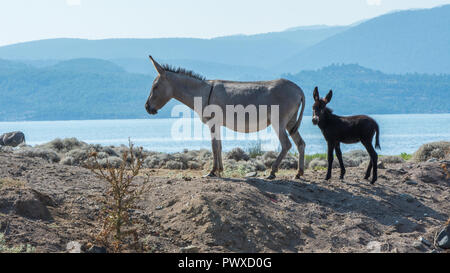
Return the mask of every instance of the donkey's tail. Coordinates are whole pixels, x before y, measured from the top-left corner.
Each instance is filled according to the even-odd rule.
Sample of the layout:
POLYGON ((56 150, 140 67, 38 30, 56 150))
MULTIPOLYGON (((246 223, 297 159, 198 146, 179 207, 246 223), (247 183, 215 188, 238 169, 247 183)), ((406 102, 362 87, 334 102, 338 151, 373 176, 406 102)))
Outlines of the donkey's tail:
POLYGON ((302 106, 300 114, 295 124, 289 132, 290 135, 294 134, 298 130, 303 117, 303 113, 305 108, 305 96, 303 95, 301 100, 302 106))
POLYGON ((381 149, 379 139, 379 127, 377 123, 376 124, 376 129, 375 127, 376 133, 376 139, 375 148, 382 150, 381 149))

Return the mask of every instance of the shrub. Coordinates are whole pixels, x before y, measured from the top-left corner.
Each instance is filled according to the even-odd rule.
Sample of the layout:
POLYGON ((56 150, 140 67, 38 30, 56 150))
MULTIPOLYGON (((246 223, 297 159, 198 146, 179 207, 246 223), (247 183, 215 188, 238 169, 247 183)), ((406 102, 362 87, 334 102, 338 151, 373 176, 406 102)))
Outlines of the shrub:
POLYGON ((402 157, 398 156, 380 156, 378 160, 385 164, 393 164, 404 163, 405 161, 402 157))
POLYGON ((410 154, 405 153, 401 153, 400 156, 403 160, 407 161, 411 159, 412 157, 412 155, 410 154))
POLYGON ((72 159, 72 165, 82 165, 82 164, 89 156, 89 151, 85 149, 74 149, 65 154, 66 157, 71 157, 72 159))
POLYGON ((146 179, 143 184, 138 185, 134 182, 134 178, 139 175, 143 163, 142 148, 139 148, 135 155, 133 144, 129 140, 129 152, 123 151, 120 167, 116 168, 108 161, 104 167, 98 160, 96 151, 90 154, 89 159, 86 163, 86 167, 99 178, 107 182, 108 188, 105 196, 102 202, 104 204, 101 219, 102 227, 95 239, 105 246, 112 249, 116 252, 120 252, 127 244, 126 237, 133 236, 135 248, 138 248, 138 237, 137 228, 135 227, 130 213, 137 208, 137 203, 142 194, 148 189, 148 184, 149 178, 146 179), (127 160, 129 156, 131 159, 127 160))
POLYGON ((246 161, 249 160, 250 157, 240 148, 234 148, 229 152, 227 153, 226 158, 228 159, 232 159, 238 161, 242 160, 246 161))
POLYGON ((70 156, 67 156, 63 158, 60 163, 64 165, 66 165, 73 166, 74 164, 74 158, 70 156))
POLYGON ((48 149, 34 148, 30 147, 26 147, 18 150, 14 151, 15 154, 21 155, 27 157, 37 157, 42 158, 46 160, 51 163, 56 163, 60 161, 60 158, 56 152, 52 150, 48 149))
POLYGON ((412 158, 415 162, 421 162, 426 161, 431 158, 442 159, 446 157, 450 152, 450 142, 445 141, 442 141, 438 142, 434 142, 422 145, 413 155, 412 158))
POLYGON ((50 149, 60 153, 66 153, 74 149, 85 147, 89 146, 88 145, 87 143, 80 141, 75 138, 66 138, 61 140, 60 138, 57 138, 47 143, 35 146, 38 148, 41 148, 50 149))
POLYGON ((102 167, 106 168, 110 166, 111 167, 115 168, 119 168, 122 163, 122 159, 118 157, 114 156, 110 156, 112 157, 101 158, 98 162, 102 167))
POLYGON ((311 169, 320 169, 327 168, 328 164, 328 162, 326 160, 319 157, 317 157, 312 160, 311 161, 308 166, 311 169))
POLYGON ((271 167, 273 163, 276 159, 278 155, 279 154, 273 151, 269 151, 265 153, 264 154, 262 157, 262 161, 264 165, 268 168, 270 168, 271 167))
POLYGON ((164 167, 166 169, 174 169, 178 170, 185 169, 183 163, 178 161, 172 160, 168 161, 167 161, 164 167))
POLYGON ((282 169, 296 169, 298 165, 298 158, 297 158, 290 154, 287 154, 280 164, 279 168, 282 169))
POLYGON ((305 155, 305 166, 308 167, 309 167, 310 162, 315 159, 317 158, 319 159, 326 160, 327 156, 326 154, 322 154, 316 153, 317 154, 309 155, 305 155))

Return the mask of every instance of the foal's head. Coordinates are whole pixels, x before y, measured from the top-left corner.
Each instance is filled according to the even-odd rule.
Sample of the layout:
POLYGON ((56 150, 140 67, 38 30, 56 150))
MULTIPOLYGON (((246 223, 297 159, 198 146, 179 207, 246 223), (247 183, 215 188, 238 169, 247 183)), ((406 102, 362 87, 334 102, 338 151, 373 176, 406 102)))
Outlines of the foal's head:
POLYGON ((163 107, 172 97, 173 90, 171 85, 167 79, 165 69, 160 65, 150 56, 149 56, 158 74, 153 83, 150 94, 145 105, 145 108, 148 113, 152 115, 157 114, 157 111, 163 107))
POLYGON ((324 116, 326 114, 327 110, 326 106, 330 101, 332 97, 332 90, 329 91, 325 98, 320 98, 318 90, 318 87, 315 87, 313 94, 314 102, 315 100, 313 107, 313 114, 312 121, 314 125, 317 125, 324 116))

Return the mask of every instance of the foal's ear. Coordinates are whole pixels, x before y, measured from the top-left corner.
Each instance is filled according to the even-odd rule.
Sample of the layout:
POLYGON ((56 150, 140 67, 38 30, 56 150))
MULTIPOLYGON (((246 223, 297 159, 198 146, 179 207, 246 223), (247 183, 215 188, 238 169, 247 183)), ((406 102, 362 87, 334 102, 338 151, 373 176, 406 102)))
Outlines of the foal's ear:
POLYGON ((331 101, 332 95, 332 91, 331 89, 324 99, 326 103, 329 103, 331 101))
POLYGON ((313 97, 315 101, 319 100, 320 96, 319 98, 319 94, 318 87, 316 86, 313 93, 313 97))
POLYGON ((160 76, 161 74, 161 76, 165 74, 165 71, 163 67, 152 58, 153 57, 149 55, 149 57, 154 66, 157 71, 160 76))

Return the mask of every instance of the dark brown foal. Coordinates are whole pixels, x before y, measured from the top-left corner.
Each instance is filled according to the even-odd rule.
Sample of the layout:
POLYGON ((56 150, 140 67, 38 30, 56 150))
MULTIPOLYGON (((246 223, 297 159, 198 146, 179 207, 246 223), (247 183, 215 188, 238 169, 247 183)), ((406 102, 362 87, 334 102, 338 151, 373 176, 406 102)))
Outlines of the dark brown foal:
POLYGON ((371 182, 372 185, 377 179, 377 164, 378 156, 372 144, 373 137, 376 132, 376 148, 380 149, 379 138, 379 127, 375 120, 368 116, 363 115, 344 117, 338 116, 333 114, 331 109, 325 107, 330 101, 332 97, 332 91, 331 89, 325 98, 320 98, 317 86, 313 94, 315 102, 313 106, 313 116, 312 121, 314 125, 318 125, 324 136, 328 145, 328 168, 325 180, 331 179, 331 174, 333 159, 333 151, 335 151, 339 162, 341 171, 339 179, 343 179, 345 174, 345 169, 342 158, 342 154, 340 148, 340 143, 350 144, 360 142, 363 144, 370 156, 370 161, 364 178, 368 180, 372 167, 373 169, 373 176, 371 182))

